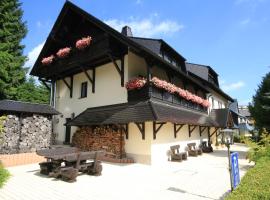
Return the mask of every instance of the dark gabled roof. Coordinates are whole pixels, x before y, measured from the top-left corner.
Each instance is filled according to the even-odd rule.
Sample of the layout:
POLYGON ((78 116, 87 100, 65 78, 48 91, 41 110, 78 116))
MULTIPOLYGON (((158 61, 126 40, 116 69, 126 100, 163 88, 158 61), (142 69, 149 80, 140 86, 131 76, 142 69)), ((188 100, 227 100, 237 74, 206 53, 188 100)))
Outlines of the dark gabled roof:
POLYGON ((207 86, 215 91, 228 100, 233 102, 235 100, 227 94, 220 88, 214 84, 208 81, 207 81, 199 76, 191 72, 191 73, 188 74, 196 79, 201 81, 204 86, 207 86))
POLYGON ((71 11, 84 17, 84 19, 91 22, 102 30, 108 33, 113 37, 122 43, 126 45, 132 50, 142 55, 146 55, 150 57, 163 66, 165 66, 170 69, 177 73, 186 79, 196 84, 201 88, 204 89, 204 86, 200 84, 197 80, 190 76, 189 76, 179 68, 168 62, 162 58, 157 54, 151 51, 150 49, 139 43, 134 41, 128 37, 120 33, 100 20, 85 11, 69 1, 66 1, 48 37, 30 73, 31 75, 38 76, 38 69, 40 66, 41 58, 48 55, 52 53, 46 52, 51 44, 53 44, 53 37, 49 37, 55 35, 59 28, 62 20, 68 11, 71 11))
POLYGON ((226 128, 228 123, 228 121, 229 109, 225 108, 227 109, 212 109, 210 115, 213 120, 217 123, 219 127, 226 128))
POLYGON ((145 38, 133 37, 129 37, 131 40, 143 46, 148 49, 154 53, 158 55, 160 55, 161 44, 161 40, 159 39, 145 38))
POLYGON ((24 102, 19 101, 7 100, 1 100, 0 103, 0 112, 4 112, 4 113, 8 112, 23 113, 30 113, 41 114, 56 115, 60 114, 60 113, 50 106, 45 104, 40 104, 24 102))
POLYGON ((244 109, 240 108, 239 111, 239 113, 243 116, 248 117, 252 116, 251 115, 248 108, 244 109))
POLYGON ((238 128, 238 115, 230 110, 229 108, 224 108, 222 109, 212 109, 210 115, 210 116, 218 125, 218 127, 225 128, 229 127, 232 128, 238 128))
POLYGON ((231 102, 228 107, 229 107, 229 109, 233 112, 238 115, 240 114, 238 110, 238 103, 236 99, 235 98, 234 102, 231 102))
POLYGON ((175 55, 180 59, 184 61, 186 60, 186 59, 167 43, 164 40, 160 39, 149 38, 135 37, 128 37, 132 40, 138 43, 151 51, 159 56, 160 56, 162 46, 163 46, 170 50, 175 55))
POLYGON ((209 70, 208 68, 198 64, 188 63, 186 63, 186 67, 187 71, 192 73, 198 76, 207 81, 208 81, 208 76, 209 70))
POLYGON ((209 126, 214 126, 217 124, 206 114, 205 114, 178 107, 168 104, 154 100, 149 100, 144 102, 130 103, 119 104, 107 106, 96 107, 87 109, 69 122, 65 125, 72 126, 99 125, 112 124, 123 124, 133 122, 158 121, 178 123, 209 126))

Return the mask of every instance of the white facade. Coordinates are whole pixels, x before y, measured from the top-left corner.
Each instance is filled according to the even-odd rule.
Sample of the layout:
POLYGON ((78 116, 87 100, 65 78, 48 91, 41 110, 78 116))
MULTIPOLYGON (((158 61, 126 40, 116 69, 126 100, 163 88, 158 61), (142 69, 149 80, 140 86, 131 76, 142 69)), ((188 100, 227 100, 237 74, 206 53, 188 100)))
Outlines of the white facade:
MULTIPOLYGON (((70 92, 68 88, 62 80, 58 80, 56 83, 56 101, 55 108, 63 114, 57 117, 54 127, 54 131, 57 135, 57 141, 62 142, 65 140, 65 126, 66 118, 71 118, 73 114, 76 116, 88 108, 100 106, 109 105, 127 102, 127 92, 126 88, 121 86, 121 78, 112 62, 96 68, 96 74, 95 93, 92 93, 92 86, 83 72, 74 75, 73 82, 73 95, 70 99, 70 92), (81 82, 88 82, 87 98, 80 98, 81 92, 81 82)), ((142 136, 137 126, 133 123, 129 123, 129 138, 125 140, 125 150, 128 156, 132 157, 137 162, 149 164, 159 164, 167 161, 167 152, 172 145, 180 144, 182 150, 185 150, 187 143, 192 142, 196 142, 198 146, 202 140, 208 140, 208 133, 206 128, 200 137, 198 125, 189 138, 188 125, 184 125, 178 133, 176 138, 174 138, 174 131, 172 123, 168 122, 164 125, 157 134, 157 138, 153 140, 153 129, 152 122, 146 122, 145 127, 145 140, 142 139, 142 136)), ((124 58, 125 63, 124 70, 124 82, 126 82, 133 77, 140 75, 145 76, 146 74, 146 63, 144 59, 130 52, 124 58)), ((208 95, 208 99, 214 98, 212 108, 219 108, 220 106, 218 102, 221 102, 221 108, 227 107, 227 101, 215 92, 213 91, 211 95, 208 95)), ((166 75, 160 68, 154 67, 153 70, 153 75, 165 80, 169 79, 166 75)), ((180 87, 183 81, 175 79, 175 84, 180 87)), ((76 127, 72 127, 71 132, 71 139, 73 134, 76 130, 76 127)), ((214 144, 215 141, 215 135, 211 139, 214 144)), ((65 80, 69 81, 68 76, 65 80)), ((119 61, 116 62, 120 65, 119 61)))

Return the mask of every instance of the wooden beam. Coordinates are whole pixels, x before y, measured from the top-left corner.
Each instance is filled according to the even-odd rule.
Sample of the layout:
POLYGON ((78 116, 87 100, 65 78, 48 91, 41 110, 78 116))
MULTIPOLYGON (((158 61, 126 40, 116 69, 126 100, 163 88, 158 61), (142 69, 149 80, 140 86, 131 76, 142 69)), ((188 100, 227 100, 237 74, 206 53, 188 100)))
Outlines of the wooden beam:
POLYGON ((50 85, 49 87, 46 81, 42 79, 39 79, 43 84, 50 92, 51 88, 50 85))
POLYGON ((120 72, 121 80, 121 86, 124 87, 124 63, 125 65, 124 60, 124 56, 122 56, 121 59, 121 74, 120 72))
POLYGON ((80 66, 84 73, 88 79, 92 86, 92 93, 95 93, 95 68, 92 69, 92 79, 86 70, 81 66, 80 66))
POLYGON ((180 124, 174 123, 174 138, 178 137, 177 136, 177 134, 185 124, 180 124))
POLYGON ((199 130, 200 136, 201 137, 203 132, 204 132, 207 127, 205 126, 199 126, 199 130))
POLYGON ((62 79, 65 84, 68 88, 70 91, 71 86, 69 85, 65 79, 64 77, 63 79, 62 79))
MULTIPOLYGON (((214 129, 213 133, 210 133, 210 138, 215 134, 216 134, 219 128, 215 127, 215 131, 214 129)), ((209 128, 210 128, 210 127, 209 126, 209 128)), ((210 131, 209 130, 209 132, 210 132, 210 131)))
POLYGON ((120 68, 117 63, 111 54, 112 53, 107 53, 108 56, 113 63, 115 67, 121 78, 121 86, 124 87, 124 56, 120 59, 121 63, 121 64, 120 68))
POLYGON ((121 74, 121 70, 115 60, 109 52, 108 55, 110 59, 113 63, 116 69, 120 76, 121 74))
POLYGON ((195 130, 196 126, 197 125, 188 125, 189 137, 191 137, 191 133, 195 130))
POLYGON ((70 83, 69 85, 65 78, 62 79, 63 81, 70 91, 70 98, 72 98, 73 90, 73 76, 70 76, 70 83))
POLYGON ((142 139, 145 140, 145 123, 143 122, 141 123, 135 123, 137 126, 142 136, 142 139))
POLYGON ((156 136, 158 132, 162 127, 165 123, 166 125, 166 122, 155 122, 154 120, 153 125, 153 139, 156 139, 156 136))
POLYGON ((125 134, 127 140, 128 138, 128 124, 121 124, 120 126, 121 128, 121 132, 122 130, 125 134))
POLYGON ((73 94, 73 76, 71 76, 70 79, 70 98, 72 98, 73 94))

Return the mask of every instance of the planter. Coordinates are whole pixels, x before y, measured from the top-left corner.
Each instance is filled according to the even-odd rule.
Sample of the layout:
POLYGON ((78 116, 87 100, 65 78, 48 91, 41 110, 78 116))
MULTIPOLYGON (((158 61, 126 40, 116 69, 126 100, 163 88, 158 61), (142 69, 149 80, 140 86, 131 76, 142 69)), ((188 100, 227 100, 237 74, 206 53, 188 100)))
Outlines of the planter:
POLYGON ((152 86, 151 89, 151 93, 152 95, 151 96, 158 99, 163 100, 163 91, 160 89, 152 86))
POLYGON ((180 95, 174 94, 173 97, 173 103, 181 105, 182 104, 182 100, 184 100, 180 97, 178 96, 180 95))

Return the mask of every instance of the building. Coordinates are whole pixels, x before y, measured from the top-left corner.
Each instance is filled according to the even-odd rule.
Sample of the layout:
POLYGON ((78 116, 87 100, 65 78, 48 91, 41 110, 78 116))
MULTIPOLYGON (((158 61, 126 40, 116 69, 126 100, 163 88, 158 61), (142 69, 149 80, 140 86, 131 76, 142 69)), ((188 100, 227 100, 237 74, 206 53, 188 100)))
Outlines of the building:
POLYGON ((252 136, 252 134, 251 134, 254 129, 254 121, 251 115, 247 106, 240 106, 238 107, 240 115, 239 120, 239 134, 241 135, 248 136, 252 136))
POLYGON ((9 154, 30 152, 34 152, 39 149, 48 148, 51 144, 53 139, 52 130, 52 116, 60 114, 53 108, 48 105, 30 103, 10 100, 0 100, 0 124, 4 128, 0 132, 0 154, 9 154))
POLYGON ((121 158, 127 156, 133 158, 136 162, 156 164, 167 160, 166 153, 171 145, 178 144, 184 149, 189 141, 199 144, 203 140, 215 143, 220 135, 220 129, 227 127, 234 127, 233 113, 228 108, 229 103, 234 100, 219 88, 217 73, 211 67, 187 63, 185 58, 177 52, 162 39, 132 37, 132 30, 126 26, 120 33, 67 0, 59 15, 32 70, 31 75, 37 76, 44 84, 51 85, 51 103, 62 115, 55 120, 54 128, 59 142, 69 143, 76 130, 77 139, 96 149, 100 148, 110 152, 121 158))

